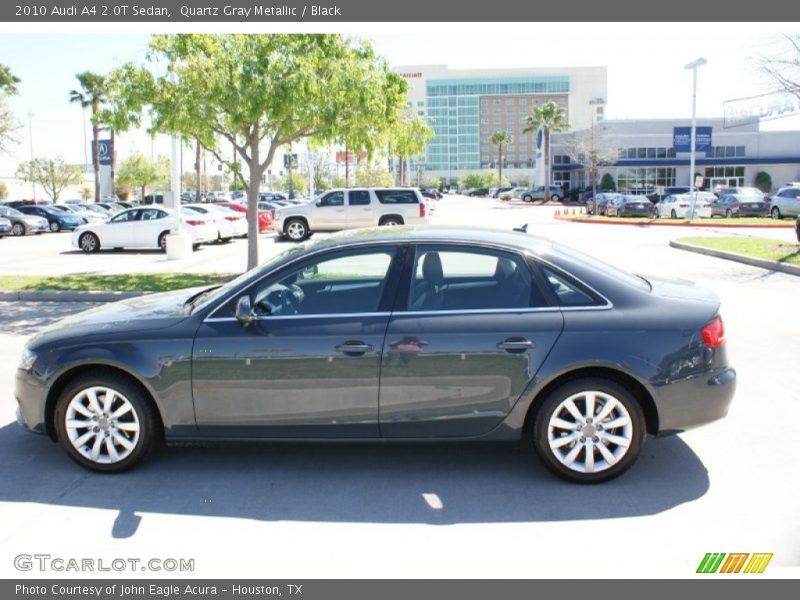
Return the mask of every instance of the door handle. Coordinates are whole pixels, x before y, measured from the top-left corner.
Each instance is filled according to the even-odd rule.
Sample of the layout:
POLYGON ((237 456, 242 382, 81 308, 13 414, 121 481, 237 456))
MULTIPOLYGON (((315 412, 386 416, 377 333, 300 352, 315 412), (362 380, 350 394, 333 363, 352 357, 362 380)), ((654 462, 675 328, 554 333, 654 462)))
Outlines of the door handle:
POLYGON ((358 355, 373 351, 374 347, 370 344, 366 344, 362 342, 357 341, 353 342, 348 342, 336 346, 335 348, 337 352, 348 354, 358 355))
POLYGON ((535 347, 535 343, 529 340, 522 338, 509 338, 504 341, 496 344, 497 348, 513 353, 521 353, 527 350, 535 347))

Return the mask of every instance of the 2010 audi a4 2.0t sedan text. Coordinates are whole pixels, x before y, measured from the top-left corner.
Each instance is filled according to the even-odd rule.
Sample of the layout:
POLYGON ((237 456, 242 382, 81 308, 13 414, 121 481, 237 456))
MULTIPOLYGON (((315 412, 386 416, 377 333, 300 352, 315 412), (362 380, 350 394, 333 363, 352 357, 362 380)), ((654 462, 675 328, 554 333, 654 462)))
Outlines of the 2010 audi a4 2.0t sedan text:
POLYGON ((570 249, 526 233, 423 227, 401 227, 352 231, 296 246, 223 286, 159 294, 102 306, 65 319, 29 340, 15 376, 20 423, 59 442, 76 462, 95 471, 117 472, 135 465, 160 443, 205 440, 463 440, 520 441, 557 474, 574 482, 600 482, 619 475, 634 463, 647 434, 675 433, 724 417, 733 395, 736 375, 728 362, 718 298, 692 282, 632 276, 570 249))

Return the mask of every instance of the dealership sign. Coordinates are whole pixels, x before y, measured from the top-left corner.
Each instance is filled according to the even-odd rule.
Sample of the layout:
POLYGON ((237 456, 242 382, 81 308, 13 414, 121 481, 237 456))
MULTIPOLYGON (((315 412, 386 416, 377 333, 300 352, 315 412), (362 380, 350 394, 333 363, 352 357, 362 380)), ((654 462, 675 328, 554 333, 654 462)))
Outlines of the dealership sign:
MULTIPOLYGON (((673 148, 676 153, 687 152, 691 152, 691 127, 675 127, 673 134, 673 148)), ((700 152, 705 152, 711 149, 712 143, 712 127, 696 127, 695 147, 695 151, 700 152)))
POLYGON ((723 102, 724 126, 726 128, 756 123, 760 121, 772 120, 800 114, 800 98, 788 93, 781 92, 731 100, 723 102))
MULTIPOLYGON (((104 166, 111 166, 112 151, 112 147, 111 140, 98 140, 97 146, 98 150, 98 155, 99 165, 104 166)), ((94 152, 94 142, 92 142, 92 149, 94 152)))

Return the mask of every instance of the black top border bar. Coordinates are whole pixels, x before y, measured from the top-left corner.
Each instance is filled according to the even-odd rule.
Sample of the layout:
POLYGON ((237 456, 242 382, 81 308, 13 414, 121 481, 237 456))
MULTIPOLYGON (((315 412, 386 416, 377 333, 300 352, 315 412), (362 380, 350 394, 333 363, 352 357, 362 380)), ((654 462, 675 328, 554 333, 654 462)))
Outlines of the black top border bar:
MULTIPOLYGON (((689 22, 736 22, 777 21, 788 24, 793 21, 800 21, 800 3, 792 3, 785 0, 761 0, 757 3, 725 3, 720 0, 658 0, 651 2, 640 0, 574 0, 567 2, 553 2, 549 0, 404 0, 393 2, 378 0, 335 0, 312 3, 289 0, 279 3, 264 3, 257 0, 202 1, 196 0, 8 0, 0 3, 0 21, 16 23, 40 23, 66 22, 109 23, 113 22, 224 23, 312 22, 317 23, 364 22, 438 22, 443 23, 466 22, 675 22, 681 20, 689 22)), ((535 29, 530 34, 535 39, 535 29)), ((569 38, 568 28, 564 37, 569 38)))

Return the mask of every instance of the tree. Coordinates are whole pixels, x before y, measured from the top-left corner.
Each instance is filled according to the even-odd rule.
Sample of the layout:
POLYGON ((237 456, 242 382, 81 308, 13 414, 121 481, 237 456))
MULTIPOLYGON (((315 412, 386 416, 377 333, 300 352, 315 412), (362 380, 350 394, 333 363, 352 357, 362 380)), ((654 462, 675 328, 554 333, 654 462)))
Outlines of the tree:
POLYGON ((397 156, 399 161, 398 185, 406 185, 408 178, 406 160, 412 157, 421 155, 425 148, 435 135, 433 129, 418 117, 407 114, 403 114, 387 132, 387 144, 389 148, 389 155, 397 156))
MULTIPOLYGON (((100 116, 101 104, 105 101, 107 88, 105 78, 101 75, 87 71, 76 74, 81 90, 70 90, 69 95, 69 102, 78 104, 83 108, 91 107, 92 135, 93 142, 92 153, 92 159, 94 172, 95 188, 94 192, 95 202, 100 202, 99 149, 100 116)), ((112 156, 113 154, 113 141, 112 143, 112 156)))
POLYGON ((800 100, 800 34, 786 34, 782 36, 783 44, 776 56, 763 58, 759 61, 762 70, 776 86, 778 90, 791 94, 800 100))
POLYGON ((375 165, 371 165, 365 162, 357 166, 355 173, 355 182, 357 186, 364 187, 389 187, 393 185, 393 179, 391 173, 383 167, 375 165))
POLYGON ((21 80, 13 75, 7 65, 0 64, 0 152, 6 152, 9 145, 19 142, 15 132, 20 128, 20 123, 16 120, 8 106, 7 98, 18 93, 17 85, 21 80))
POLYGON ((550 180, 550 134, 568 129, 565 110, 552 101, 543 104, 534 106, 530 115, 524 117, 523 121, 525 126, 521 133, 537 132, 541 128, 543 137, 542 142, 542 149, 544 164, 544 180, 545 190, 549 190, 550 180))
POLYGON ((189 189, 196 188, 197 184, 197 176, 195 171, 186 171, 181 176, 181 189, 189 189))
POLYGON ((601 167, 613 164, 619 157, 619 145, 606 134, 606 128, 593 125, 590 129, 565 135, 562 141, 566 152, 572 162, 582 164, 589 177, 592 190, 593 203, 595 200, 598 174, 601 167))
POLYGON ((80 184, 83 180, 82 170, 79 165, 66 164, 61 156, 54 159, 35 159, 22 163, 17 170, 16 176, 26 182, 41 185, 53 202, 57 201, 64 189, 72 185, 80 184))
POLYGON ((151 131, 181 135, 185 139, 196 139, 222 162, 219 149, 220 141, 233 147, 240 163, 247 169, 247 197, 250 216, 247 265, 250 269, 258 264, 257 203, 261 180, 279 148, 305 138, 328 143, 349 134, 358 126, 378 132, 394 119, 405 99, 408 84, 376 56, 368 43, 333 34, 225 34, 179 34, 152 36, 146 65, 129 64, 112 73, 110 120, 118 130, 140 125, 145 114, 149 117, 151 131), (147 69, 147 65, 160 69, 158 76, 147 69))
POLYGON ((498 181, 496 172, 490 171, 485 171, 483 172, 476 172, 470 173, 461 178, 460 182, 460 186, 467 189, 478 188, 501 187, 508 184, 508 180, 505 179, 498 181))
POLYGON ((8 195, 8 188, 5 182, 1 181, 0 182, 0 200, 4 200, 7 199, 8 195))
POLYGON ((141 198, 145 198, 147 186, 153 186, 168 179, 170 167, 169 162, 166 158, 160 156, 157 160, 152 160, 140 153, 135 153, 123 162, 120 166, 118 177, 120 184, 133 187, 137 187, 141 189, 141 198))
POLYGON ((513 143, 513 135, 504 130, 497 130, 489 138, 490 143, 498 147, 498 173, 497 178, 498 182, 502 182, 503 178, 502 174, 503 162, 503 154, 502 156, 503 147, 513 143))
POLYGON ((616 185, 613 176, 609 173, 605 173, 601 179, 599 188, 604 191, 616 191, 616 185))
POLYGON ((92 189, 88 186, 82 186, 80 192, 81 199, 85 200, 83 201, 88 201, 92 196, 92 189))
POLYGON ((772 189, 772 179, 770 175, 763 171, 761 171, 756 174, 754 181, 755 187, 765 193, 769 193, 772 189))
MULTIPOLYGON (((307 179, 301 174, 297 172, 293 172, 291 175, 291 188, 293 191, 306 190, 308 187, 307 179)), ((288 173, 279 179, 279 184, 282 190, 286 190, 290 189, 290 177, 288 173)))

